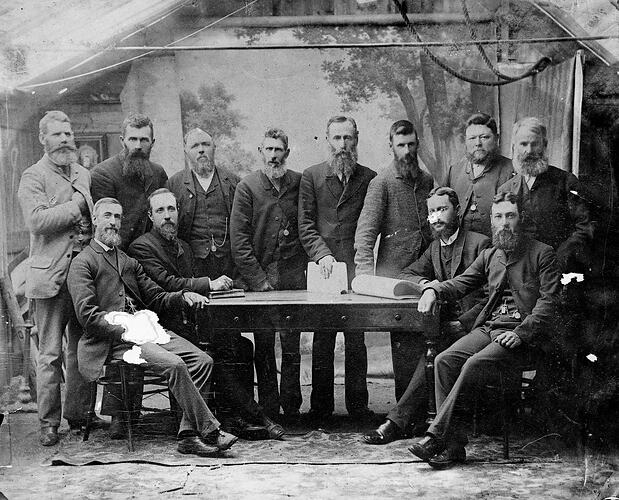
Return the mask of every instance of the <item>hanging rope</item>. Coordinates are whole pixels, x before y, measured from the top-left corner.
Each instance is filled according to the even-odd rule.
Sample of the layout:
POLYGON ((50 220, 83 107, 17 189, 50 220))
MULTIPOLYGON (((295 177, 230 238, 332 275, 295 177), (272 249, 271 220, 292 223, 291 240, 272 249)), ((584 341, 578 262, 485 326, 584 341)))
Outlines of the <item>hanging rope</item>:
POLYGON ((451 68, 431 51, 423 42, 418 32, 408 18, 407 13, 406 0, 393 0, 401 15, 406 25, 408 30, 412 33, 419 43, 423 44, 422 49, 430 59, 445 71, 455 77, 468 83, 484 86, 500 86, 515 82, 539 73, 548 67, 551 63, 551 59, 546 56, 542 58, 529 69, 522 74, 516 77, 508 77, 510 80, 496 81, 487 81, 471 78, 451 68))

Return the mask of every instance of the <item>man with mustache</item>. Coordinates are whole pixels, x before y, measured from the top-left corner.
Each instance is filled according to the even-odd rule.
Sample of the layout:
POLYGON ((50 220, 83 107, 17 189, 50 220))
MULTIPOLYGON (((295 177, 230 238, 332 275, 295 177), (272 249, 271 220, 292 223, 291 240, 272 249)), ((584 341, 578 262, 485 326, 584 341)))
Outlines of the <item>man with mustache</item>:
MULTIPOLYGON (((306 289, 305 273, 307 256, 299 240, 298 220, 298 202, 301 174, 288 169, 286 163, 289 152, 287 135, 281 129, 271 128, 265 132, 262 143, 258 150, 263 163, 262 169, 251 173, 241 180, 237 186, 231 217, 232 250, 238 272, 250 291, 291 290, 306 289)), ((280 331, 282 351, 281 380, 281 396, 277 387, 277 373, 274 350, 275 332, 255 333, 255 360, 258 383, 259 401, 269 416, 276 418, 279 414, 280 403, 286 417, 296 420, 302 402, 300 384, 300 355, 299 350, 300 332, 280 331)))
MULTIPOLYGON (((357 275, 368 274, 394 278, 421 255, 431 241, 431 237, 427 219, 426 199, 434 184, 433 177, 420 169, 417 154, 419 143, 417 133, 409 120, 398 120, 390 127, 389 140, 394 160, 370 182, 355 234, 355 262, 357 275), (374 270, 374 247, 380 234, 380 241, 374 270)), ((407 333, 391 333, 392 362, 394 371, 396 400, 400 399, 407 387, 415 368, 410 359, 417 359, 425 350, 423 338, 407 333)))
MULTIPOLYGON (((108 312, 151 309, 163 318, 167 313, 186 307, 203 307, 209 302, 206 297, 191 291, 166 292, 149 278, 140 264, 120 250, 121 240, 120 232, 123 209, 117 199, 103 198, 95 204, 93 212, 94 237, 90 244, 73 262, 69 270, 68 285, 78 320, 84 329, 84 334, 78 344, 79 369, 87 380, 94 381, 101 375, 105 362, 110 359, 118 360, 135 345, 125 338, 125 327, 110 323, 104 318, 108 312)), ((178 449, 180 453, 210 456, 218 450, 226 450, 236 442, 236 437, 221 430, 220 425, 207 406, 205 399, 209 389, 213 363, 213 358, 170 330, 166 332, 171 336, 169 342, 162 344, 147 342, 140 345, 140 357, 146 361, 143 366, 167 378, 170 389, 183 413, 178 434, 178 449)))
POLYGON ((571 173, 548 164, 547 149, 547 130, 540 120, 534 117, 528 117, 520 120, 514 125, 512 135, 512 152, 514 167, 518 173, 499 188, 499 192, 512 192, 517 196, 523 212, 522 223, 523 231, 531 237, 550 245, 556 250, 559 267, 562 272, 575 272, 582 271, 587 261, 587 248, 593 238, 593 228, 586 199, 583 195, 583 188, 576 177, 571 173))
MULTIPOLYGON (((324 276, 330 276, 334 261, 346 262, 349 288, 355 274, 354 259, 354 238, 357 224, 370 181, 377 175, 374 171, 357 163, 358 128, 353 118, 344 116, 335 116, 328 121, 326 133, 329 155, 329 160, 310 167, 303 172, 299 190, 299 237, 310 259, 318 264, 324 276)), ((311 408, 309 418, 319 422, 331 416, 334 408, 334 354, 336 331, 315 331, 313 339, 311 408)), ((368 395, 366 383, 367 367, 367 354, 363 333, 345 332, 345 396, 347 412, 355 419, 371 418, 372 414, 368 407, 368 395)))
POLYGON ((90 218, 93 204, 90 194, 90 176, 88 171, 77 163, 77 152, 70 120, 62 111, 48 111, 39 123, 39 139, 46 153, 39 161, 24 171, 19 185, 18 196, 23 212, 25 222, 30 232, 30 245, 29 270, 26 276, 26 296, 34 300, 39 339, 37 371, 37 398, 40 427, 40 443, 46 447, 58 443, 58 429, 63 413, 71 429, 81 429, 88 407, 88 387, 78 371, 77 360, 77 344, 82 332, 76 320, 66 283, 67 274, 71 261, 89 242, 91 235, 90 218), (67 329, 66 390, 67 397, 61 411, 62 347, 65 328, 67 329))
POLYGON ((236 279, 236 272, 232 256, 230 240, 230 215, 235 191, 239 178, 226 168, 215 164, 216 145, 212 136, 198 127, 187 131, 184 141, 186 168, 172 176, 169 180, 167 186, 176 196, 179 206, 178 236, 190 244, 194 256, 197 276, 227 276, 236 279))
MULTIPOLYGON (((436 280, 440 282, 448 280, 462 273, 469 267, 482 251, 490 246, 490 239, 484 235, 463 229, 459 224, 460 204, 456 193, 452 188, 440 187, 431 191, 427 199, 428 219, 435 239, 421 257, 403 270, 398 277, 420 284, 424 284, 436 280)), ((414 367, 414 372, 406 390, 395 406, 388 414, 384 424, 364 436, 364 441, 369 444, 386 444, 407 434, 406 430, 409 425, 414 431, 420 428, 424 430, 428 399, 425 369, 426 360, 421 352, 407 361, 414 367)), ((440 313, 440 337, 435 340, 437 349, 441 351, 471 330, 472 325, 483 304, 485 297, 481 291, 476 291, 459 300, 443 304, 440 313)))
POLYGON ((499 140, 496 121, 490 116, 484 113, 475 113, 466 120, 465 137, 466 156, 458 163, 449 167, 448 171, 441 185, 453 188, 461 201, 461 211, 460 216, 462 228, 484 234, 488 237, 492 236, 490 218, 492 199, 499 187, 511 178, 513 174, 512 161, 499 154, 499 140))
POLYGON ((510 374, 510 369, 525 362, 530 352, 542 349, 550 334, 559 299, 560 285, 555 252, 551 247, 521 233, 519 200, 514 194, 502 192, 495 196, 492 207, 493 247, 483 251, 467 270, 458 276, 446 281, 427 284, 418 304, 419 311, 424 314, 433 314, 438 299, 452 302, 487 284, 490 296, 474 323, 473 330, 437 356, 435 362, 435 390, 438 413, 423 439, 411 446, 410 451, 435 468, 443 468, 465 461, 467 439, 463 426, 463 408, 488 379, 488 375, 501 370, 510 374))
MULTIPOLYGON (((168 292, 175 292, 187 290, 206 295, 209 291, 226 290, 232 286, 232 279, 226 276, 211 280, 207 277, 196 277, 193 255, 190 245, 177 236, 178 211, 176 198, 167 188, 161 188, 152 193, 149 198, 149 217, 153 224, 151 231, 139 237, 129 246, 128 254, 138 260, 151 279, 168 292)), ((253 347, 248 339, 225 332, 211 339, 207 350, 214 353, 215 361, 215 380, 218 411, 231 410, 240 412, 243 418, 265 427, 271 437, 279 438, 284 432, 282 428, 267 418, 253 398, 253 347), (251 373, 245 380, 242 363, 251 373)), ((205 340, 204 336, 196 337, 196 325, 193 318, 179 310, 170 312, 160 319, 163 325, 196 345, 205 340)), ((234 422, 239 423, 238 417, 234 422)))
POLYGON ((104 197, 111 197, 119 200, 124 210, 124 219, 121 231, 121 249, 126 250, 132 241, 146 232, 149 222, 147 215, 148 209, 147 197, 155 190, 165 186, 167 179, 167 175, 162 166, 149 160, 152 147, 155 143, 153 122, 146 116, 141 114, 131 114, 122 122, 120 141, 123 149, 118 154, 100 163, 91 171, 92 179, 91 193, 95 202, 104 197))

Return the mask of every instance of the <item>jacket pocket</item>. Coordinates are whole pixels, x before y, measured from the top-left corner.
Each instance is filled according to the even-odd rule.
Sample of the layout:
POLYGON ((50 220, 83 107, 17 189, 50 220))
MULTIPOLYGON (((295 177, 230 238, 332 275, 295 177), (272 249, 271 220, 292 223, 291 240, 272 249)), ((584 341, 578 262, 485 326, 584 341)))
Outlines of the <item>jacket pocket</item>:
POLYGON ((46 256, 32 256, 30 259, 30 267, 36 269, 46 269, 50 267, 53 261, 52 257, 46 256))

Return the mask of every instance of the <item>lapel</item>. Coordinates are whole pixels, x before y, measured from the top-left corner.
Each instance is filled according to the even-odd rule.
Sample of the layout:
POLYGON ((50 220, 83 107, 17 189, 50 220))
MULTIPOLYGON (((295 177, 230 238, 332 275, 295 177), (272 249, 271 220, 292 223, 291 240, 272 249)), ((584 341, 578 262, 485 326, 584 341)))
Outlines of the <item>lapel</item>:
POLYGON ((159 254, 159 258, 164 262, 171 266, 174 275, 180 276, 180 272, 178 266, 179 259, 184 253, 183 247, 177 240, 176 249, 175 245, 165 240, 153 229, 150 230, 149 235, 150 242, 153 247, 152 252, 155 254, 159 254))
POLYGON ((183 174, 183 181, 186 188, 190 193, 192 195, 189 197, 194 197, 196 193, 194 176, 193 173, 190 168, 187 167, 184 171, 183 174))
POLYGON ((454 277, 457 275, 457 269, 459 268, 462 258, 463 249, 466 237, 464 230, 460 228, 458 236, 455 241, 453 251, 451 265, 451 276, 454 277))
POLYGON ((433 240, 431 244, 431 256, 435 274, 438 280, 442 282, 446 280, 446 276, 444 275, 443 270, 441 263, 440 244, 439 240, 433 240))
POLYGON ((152 184, 153 180, 153 171, 149 161, 149 163, 148 168, 145 170, 144 175, 144 189, 145 193, 150 193, 150 188, 152 184))
POLYGON ((76 165, 71 165, 70 180, 72 187, 83 195, 87 203, 90 215, 94 213, 94 206, 91 195, 90 190, 86 188, 83 184, 78 183, 78 181, 81 177, 79 176, 82 175, 76 165))
POLYGON ((228 215, 231 213, 232 206, 232 202, 230 194, 232 185, 229 179, 228 175, 226 171, 215 166, 215 175, 219 178, 220 188, 226 204, 228 215))
MULTIPOLYGON (((111 266, 116 273, 120 275, 119 268, 118 268, 115 256, 109 252, 105 251, 97 241, 93 238, 90 243, 91 246, 96 253, 102 256, 106 263, 111 266)), ((119 261, 120 264, 120 258, 119 261)))
POLYGON ((282 198, 287 191, 290 184, 290 177, 288 171, 286 171, 285 175, 282 177, 279 191, 278 198, 282 198))
POLYGON ((343 194, 342 185, 337 176, 330 167, 328 163, 325 163, 324 170, 325 168, 325 176, 326 184, 331 194, 335 200, 339 202, 343 194))
POLYGON ((207 195, 217 189, 221 189, 219 178, 217 175, 216 170, 213 175, 213 177, 209 186, 206 192, 207 195))
POLYGON ((361 175, 359 172, 360 165, 357 163, 355 170, 349 179, 344 189, 339 202, 338 205, 345 203, 349 199, 360 189, 363 180, 361 175))

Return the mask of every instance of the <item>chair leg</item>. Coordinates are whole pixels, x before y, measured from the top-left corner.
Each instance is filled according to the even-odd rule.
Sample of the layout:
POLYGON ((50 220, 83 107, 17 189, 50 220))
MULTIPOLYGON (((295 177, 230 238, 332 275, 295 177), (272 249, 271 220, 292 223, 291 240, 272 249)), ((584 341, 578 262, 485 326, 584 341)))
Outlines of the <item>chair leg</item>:
POLYGON ((84 429, 83 441, 87 441, 89 439, 90 429, 95 412, 96 399, 97 395, 97 381, 95 381, 90 383, 90 395, 89 408, 86 416, 85 431, 84 429))
POLYGON ((130 452, 134 451, 132 427, 131 416, 131 403, 129 400, 129 391, 127 371, 127 367, 121 364, 120 363, 119 368, 121 387, 121 396, 124 408, 124 413, 126 417, 127 429, 127 433, 128 447, 130 452))
POLYGON ((509 430, 510 409, 509 407, 510 405, 506 391, 504 376, 502 370, 499 374, 500 389, 502 402, 502 409, 501 413, 502 417, 503 443, 503 456, 505 460, 509 459, 509 430))

